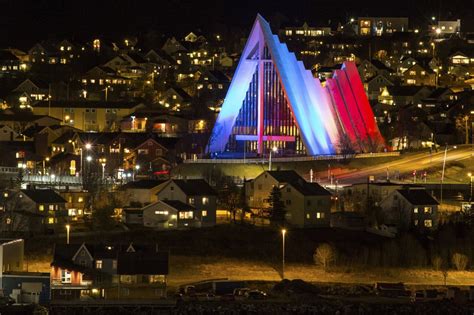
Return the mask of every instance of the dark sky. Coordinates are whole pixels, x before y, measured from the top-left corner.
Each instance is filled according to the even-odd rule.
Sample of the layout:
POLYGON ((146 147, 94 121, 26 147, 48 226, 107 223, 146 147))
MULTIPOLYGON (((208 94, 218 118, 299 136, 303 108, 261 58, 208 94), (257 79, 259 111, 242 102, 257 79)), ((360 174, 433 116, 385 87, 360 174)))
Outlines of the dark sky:
POLYGON ((350 0, 289 0, 285 1, 277 0, 196 0, 93 0, 0 0, 0 46, 17 46, 26 45, 33 41, 55 37, 65 37, 80 40, 100 36, 110 37, 139 34, 153 29, 159 32, 180 34, 201 27, 206 33, 223 25, 230 27, 250 28, 255 16, 260 11, 268 20, 280 14, 288 18, 289 23, 297 23, 307 21, 311 24, 325 24, 329 19, 333 22, 338 19, 345 20, 352 16, 365 16, 369 15, 388 16, 409 15, 412 21, 428 20, 430 16, 441 14, 442 18, 459 15, 473 17, 474 0, 350 0))

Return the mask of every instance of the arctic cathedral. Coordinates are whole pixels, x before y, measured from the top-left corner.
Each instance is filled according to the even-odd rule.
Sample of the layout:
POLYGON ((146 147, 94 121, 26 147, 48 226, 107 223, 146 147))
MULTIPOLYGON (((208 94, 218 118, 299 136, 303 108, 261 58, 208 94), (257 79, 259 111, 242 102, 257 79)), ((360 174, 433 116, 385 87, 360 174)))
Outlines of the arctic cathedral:
POLYGON ((211 135, 208 146, 208 153, 215 156, 227 154, 234 155, 245 154, 267 155, 271 148, 277 148, 281 155, 324 155, 335 154, 340 151, 343 142, 358 152, 372 151, 375 146, 383 146, 384 141, 377 126, 360 77, 355 64, 351 62, 345 62, 339 70, 335 70, 331 78, 327 79, 324 85, 305 68, 302 62, 297 60, 294 53, 289 52, 286 44, 280 42, 277 36, 272 34, 269 23, 259 14, 256 19, 211 135))

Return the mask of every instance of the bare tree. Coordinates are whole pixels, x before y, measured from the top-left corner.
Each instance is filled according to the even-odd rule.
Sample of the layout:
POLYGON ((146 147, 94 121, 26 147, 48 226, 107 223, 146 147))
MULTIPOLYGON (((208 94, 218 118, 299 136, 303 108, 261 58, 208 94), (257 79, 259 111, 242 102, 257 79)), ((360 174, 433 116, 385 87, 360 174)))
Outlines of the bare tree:
POLYGON ((454 253, 452 257, 452 262, 458 271, 462 271, 466 270, 468 262, 468 258, 466 255, 459 253, 454 253))
POLYGON ((314 262, 319 265, 322 265, 325 271, 327 271, 327 269, 330 265, 330 264, 334 262, 336 257, 336 251, 330 244, 324 243, 317 248, 313 256, 314 262))
POLYGON ((433 269, 436 271, 440 271, 443 265, 443 261, 441 257, 438 255, 437 255, 433 258, 432 263, 433 269))

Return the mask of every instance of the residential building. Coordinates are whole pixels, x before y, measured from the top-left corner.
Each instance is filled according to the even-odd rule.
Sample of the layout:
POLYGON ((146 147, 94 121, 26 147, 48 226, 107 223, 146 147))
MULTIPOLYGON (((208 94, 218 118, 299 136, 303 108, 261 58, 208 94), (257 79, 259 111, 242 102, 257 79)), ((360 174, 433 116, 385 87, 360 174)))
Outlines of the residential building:
POLYGON ((408 17, 359 17, 357 20, 357 34, 365 36, 369 35, 374 36, 381 36, 385 34, 391 34, 397 32, 408 32, 408 25, 409 21, 408 17))
POLYGON ((430 229, 435 229, 437 225, 438 208, 439 204, 437 200, 432 197, 425 189, 399 189, 394 191, 393 191, 384 199, 379 203, 382 210, 385 224, 391 225, 395 225, 399 228, 404 230, 413 228, 430 229))
POLYGON ((106 244, 94 245, 82 243, 84 244, 55 244, 53 259, 51 263, 51 300, 77 300, 94 298, 110 300, 117 299, 123 300, 130 299, 152 299, 161 298, 166 295, 166 283, 168 272, 168 252, 158 251, 156 245, 144 245, 134 244, 124 245, 106 244))
POLYGON ((301 228, 314 227, 329 226, 329 222, 331 209, 331 193, 317 183, 310 183, 301 179, 299 180, 288 183, 280 189, 283 202, 285 203, 286 221, 292 226, 301 228))
POLYGON ((167 182, 168 181, 163 180, 143 179, 141 180, 133 181, 126 184, 121 187, 122 194, 126 204, 133 206, 144 206, 156 202, 158 199, 156 195, 167 182))
POLYGON ((216 224, 217 194, 213 188, 203 179, 174 179, 169 181, 164 186, 157 194, 158 200, 163 201, 172 200, 176 200, 194 207, 195 209, 192 214, 192 218, 190 212, 187 214, 183 214, 183 219, 196 220, 200 222, 200 226, 204 227, 208 226, 212 226, 216 224))
POLYGON ((302 26, 298 27, 286 27, 280 31, 280 37, 291 40, 308 40, 323 36, 327 36, 331 35, 331 29, 329 26, 315 27, 310 26, 305 22, 302 26))

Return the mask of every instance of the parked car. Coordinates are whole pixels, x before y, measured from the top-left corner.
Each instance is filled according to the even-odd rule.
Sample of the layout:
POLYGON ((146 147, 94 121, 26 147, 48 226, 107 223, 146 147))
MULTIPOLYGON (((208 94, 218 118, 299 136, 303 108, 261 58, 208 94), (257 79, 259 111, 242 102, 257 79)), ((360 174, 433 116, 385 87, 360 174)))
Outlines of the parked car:
POLYGON ((235 298, 245 298, 247 292, 251 291, 251 289, 249 288, 236 288, 235 290, 234 288, 233 294, 235 298))
POLYGON ((193 296, 199 301, 212 301, 216 300, 216 296, 214 294, 210 293, 198 293, 193 296))
POLYGON ((246 298, 252 300, 262 300, 267 298, 267 294, 265 292, 258 290, 250 290, 245 293, 246 298))

